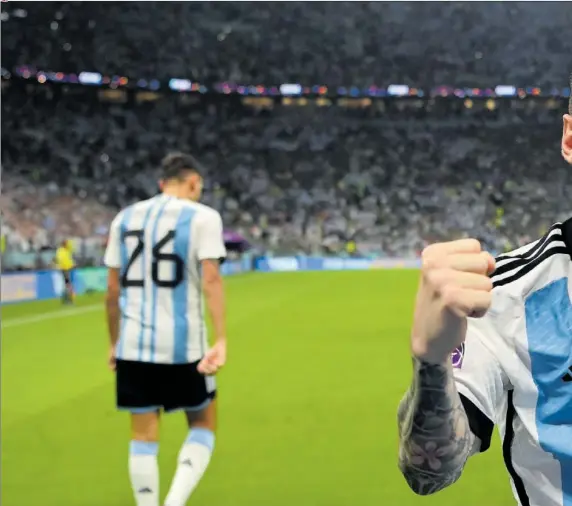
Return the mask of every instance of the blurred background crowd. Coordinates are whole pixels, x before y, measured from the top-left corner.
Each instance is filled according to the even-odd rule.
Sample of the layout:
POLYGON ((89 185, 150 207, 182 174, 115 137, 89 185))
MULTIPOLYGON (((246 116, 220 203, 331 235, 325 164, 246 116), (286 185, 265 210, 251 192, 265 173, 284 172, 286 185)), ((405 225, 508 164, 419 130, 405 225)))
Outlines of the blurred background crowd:
POLYGON ((52 249, 64 238, 72 238, 78 258, 87 263, 100 263, 110 221, 119 208, 157 192, 157 166, 168 151, 188 151, 200 159, 206 180, 205 202, 220 210, 226 227, 242 235, 257 251, 275 253, 338 254, 409 257, 417 254, 429 242, 471 234, 498 252, 530 241, 571 211, 566 198, 572 190, 572 172, 560 158, 561 115, 566 111, 568 98, 539 96, 477 99, 428 96, 342 99, 328 95, 307 98, 249 97, 226 94, 106 89, 17 78, 13 71, 20 66, 63 72, 89 71, 146 79, 189 78, 210 86, 222 82, 271 86, 289 83, 332 86, 388 86, 395 83, 427 89, 441 85, 459 87, 530 86, 564 88, 572 68, 572 10, 564 3, 419 3, 293 2, 261 3, 135 2, 14 2, 2 5, 2 247, 4 268, 38 267, 49 262, 52 249))

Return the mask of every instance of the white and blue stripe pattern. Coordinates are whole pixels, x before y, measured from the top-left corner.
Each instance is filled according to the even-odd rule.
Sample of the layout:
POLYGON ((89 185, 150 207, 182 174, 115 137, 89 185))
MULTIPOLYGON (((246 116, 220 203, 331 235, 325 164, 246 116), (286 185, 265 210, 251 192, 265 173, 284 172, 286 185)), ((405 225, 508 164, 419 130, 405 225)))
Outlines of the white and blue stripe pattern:
POLYGON ((153 308, 147 306, 151 301, 149 296, 152 289, 152 284, 145 281, 149 278, 150 272, 149 268, 151 257, 151 251, 153 244, 149 239, 151 239, 149 231, 153 220, 152 216, 157 211, 160 204, 160 198, 156 197, 152 200, 152 204, 148 206, 141 228, 144 234, 144 246, 141 256, 141 279, 144 280, 144 286, 142 290, 141 312, 140 319, 141 322, 138 345, 138 360, 143 361, 145 335, 146 331, 150 326, 148 322, 148 317, 153 308))
MULTIPOLYGON (((152 301, 151 303, 152 309, 151 332, 149 348, 150 356, 150 361, 153 362, 154 360, 158 324, 157 319, 157 315, 158 299, 157 301, 158 286, 155 284, 152 285, 152 301)), ((153 226, 152 237, 153 238, 152 243, 154 246, 160 240, 159 233, 159 224, 166 207, 171 200, 169 197, 164 197, 162 201, 153 226)))
POLYGON ((186 444, 199 444, 208 448, 211 453, 214 449, 215 441, 215 434, 211 430, 204 428, 198 427, 190 430, 186 439, 186 444))
POLYGON ((158 454, 158 442, 141 441, 135 440, 130 441, 130 455, 139 455, 154 456, 158 454))
POLYGON ((538 392, 535 416, 539 444, 546 453, 550 454, 560 466, 561 476, 562 506, 572 506, 572 387, 562 379, 572 362, 572 304, 568 291, 568 278, 562 277, 530 295, 526 300, 525 307, 527 338, 531 362, 531 373, 538 392))
MULTIPOLYGON (((189 317, 189 303, 188 299, 189 285, 189 273, 185 271, 185 278, 172 292, 173 301, 174 343, 173 350, 173 364, 188 362, 189 317)), ((191 223, 195 215, 195 210, 189 206, 182 209, 176 224, 175 253, 181 258, 188 258, 191 245, 191 223)))
POLYGON ((131 283, 122 287, 120 296, 122 317, 120 338, 118 346, 117 358, 125 360, 169 364, 192 363, 202 358, 206 345, 206 328, 202 311, 202 297, 200 267, 201 259, 223 257, 225 253, 220 215, 206 206, 173 197, 161 195, 126 208, 112 225, 114 241, 108 249, 108 265, 119 266, 123 274, 130 263, 128 277, 131 283), (125 238, 127 231, 132 233, 125 238))
MULTIPOLYGON (((120 255, 121 261, 120 276, 124 274, 129 260, 129 256, 125 242, 123 239, 123 235, 127 232, 132 212, 132 207, 128 207, 123 212, 120 224, 120 234, 121 238, 120 245, 120 255)), ((119 340, 117 344, 116 355, 117 358, 121 359, 123 354, 123 349, 125 340, 124 333, 126 321, 125 312, 128 305, 128 292, 124 288, 121 292, 119 301, 121 313, 121 320, 119 340)))

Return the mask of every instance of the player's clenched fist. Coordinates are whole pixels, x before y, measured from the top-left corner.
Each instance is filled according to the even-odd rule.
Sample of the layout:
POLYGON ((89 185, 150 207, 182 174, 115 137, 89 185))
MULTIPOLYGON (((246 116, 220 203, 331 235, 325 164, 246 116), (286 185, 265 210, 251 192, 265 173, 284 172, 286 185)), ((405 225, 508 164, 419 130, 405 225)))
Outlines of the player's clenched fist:
POLYGON ((216 374, 226 363, 226 338, 222 338, 218 340, 210 350, 208 350, 202 360, 198 363, 197 369, 200 373, 207 376, 216 374))
POLYGON ((490 305, 492 294, 492 282, 488 275, 495 270, 495 259, 488 253, 482 251, 479 241, 472 239, 463 239, 455 241, 435 244, 427 247, 422 253, 422 267, 420 283, 417 295, 411 342, 413 355, 430 363, 444 363, 450 355, 464 340, 467 326, 467 317, 483 317, 490 305))

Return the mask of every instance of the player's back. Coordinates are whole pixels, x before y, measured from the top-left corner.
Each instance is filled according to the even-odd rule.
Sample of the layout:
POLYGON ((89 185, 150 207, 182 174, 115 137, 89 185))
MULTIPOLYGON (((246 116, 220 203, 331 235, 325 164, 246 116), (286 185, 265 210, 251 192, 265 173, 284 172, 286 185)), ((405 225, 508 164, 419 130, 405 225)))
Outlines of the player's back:
POLYGON ((212 230, 208 225, 214 221, 220 224, 220 216, 215 210, 198 203, 162 195, 126 207, 117 217, 114 226, 119 227, 120 249, 121 294, 120 299, 122 318, 117 354, 117 359, 159 363, 191 363, 201 358, 206 348, 206 328, 203 316, 200 271, 200 251, 212 230))

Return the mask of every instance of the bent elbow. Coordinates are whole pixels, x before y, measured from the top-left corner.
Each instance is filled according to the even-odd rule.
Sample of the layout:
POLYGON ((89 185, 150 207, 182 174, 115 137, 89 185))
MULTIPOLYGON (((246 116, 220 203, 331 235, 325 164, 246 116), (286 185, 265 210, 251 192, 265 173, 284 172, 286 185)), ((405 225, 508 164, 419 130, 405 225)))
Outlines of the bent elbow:
POLYGON ((216 286, 222 284, 222 276, 218 273, 213 273, 203 278, 203 285, 207 287, 211 287, 216 286))
POLYGON ((461 472, 450 475, 445 475, 439 476, 402 463, 400 462, 399 466, 400 470, 406 481, 409 487, 416 495, 425 496, 431 495, 441 491, 456 482, 460 476, 461 472))
POLYGON ((433 483, 429 484, 432 486, 427 486, 427 484, 419 481, 415 478, 411 476, 404 475, 407 483, 411 491, 420 496, 427 496, 435 494, 441 490, 446 487, 435 487, 433 483))
POLYGON ((207 296, 214 293, 222 287, 222 276, 214 273, 204 278, 203 279, 203 290, 207 296))

